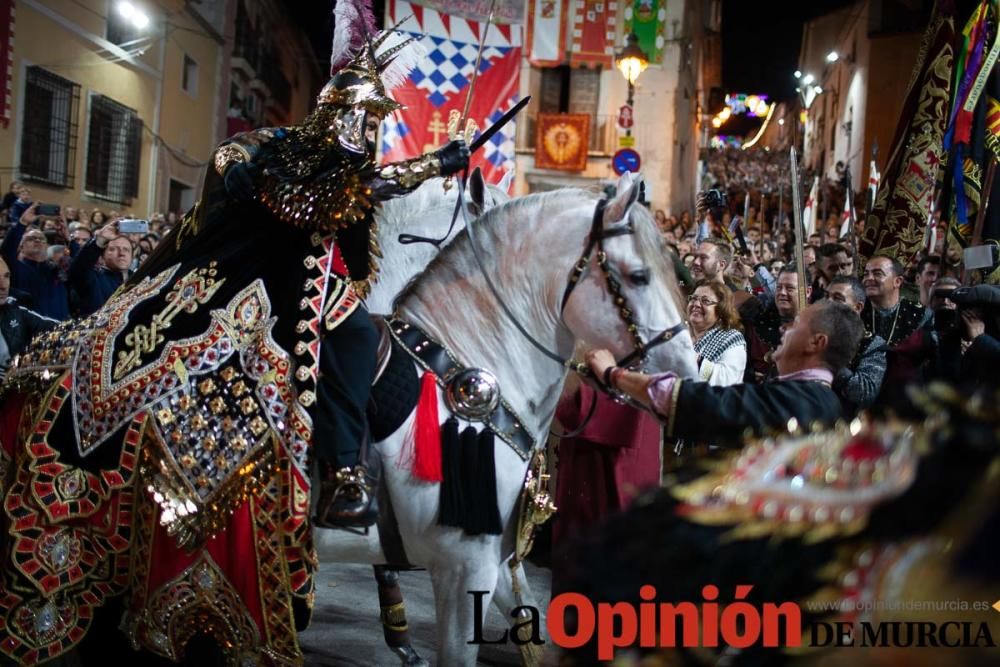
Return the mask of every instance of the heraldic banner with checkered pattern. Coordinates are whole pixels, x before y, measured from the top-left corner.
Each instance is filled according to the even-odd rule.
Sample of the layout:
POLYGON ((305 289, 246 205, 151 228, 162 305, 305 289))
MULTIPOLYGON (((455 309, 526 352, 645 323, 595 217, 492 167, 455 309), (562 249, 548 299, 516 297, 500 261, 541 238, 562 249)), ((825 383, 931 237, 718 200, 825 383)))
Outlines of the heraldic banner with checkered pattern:
MULTIPOLYGON (((390 26, 412 14, 399 30, 421 36, 428 55, 411 73, 406 83, 393 91, 393 97, 407 108, 387 117, 383 123, 381 147, 384 161, 402 160, 442 146, 448 141, 447 127, 449 112, 454 109, 463 110, 474 68, 480 39, 485 23, 462 18, 403 0, 387 0, 386 23, 390 26)), ((522 25, 498 24, 489 27, 468 116, 484 129, 500 118, 518 99, 522 35, 522 25)), ((498 182, 507 170, 514 167, 515 124, 511 121, 471 158, 471 167, 480 166, 488 182, 498 182)))

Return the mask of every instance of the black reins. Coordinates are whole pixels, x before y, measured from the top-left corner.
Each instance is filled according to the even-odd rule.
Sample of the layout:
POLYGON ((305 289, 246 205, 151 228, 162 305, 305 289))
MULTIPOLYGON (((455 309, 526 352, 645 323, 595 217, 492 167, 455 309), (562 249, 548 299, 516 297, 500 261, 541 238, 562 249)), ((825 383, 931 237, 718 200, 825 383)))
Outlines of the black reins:
MULTIPOLYGON (((643 340, 619 281, 614 276, 609 266, 603 244, 606 239, 635 233, 631 222, 622 227, 608 230, 604 228, 604 213, 608 200, 603 197, 596 205, 587 246, 572 270, 561 301, 560 314, 564 311, 570 296, 589 265, 592 256, 596 248, 598 264, 605 276, 608 288, 634 342, 634 350, 617 363, 621 367, 629 367, 645 359, 652 348, 668 342, 687 328, 684 320, 660 333, 646 344, 643 340)), ((475 233, 464 206, 456 207, 455 213, 463 216, 472 251, 486 283, 503 312, 525 339, 549 359, 583 376, 595 380, 600 390, 618 400, 623 400, 642 409, 648 408, 604 385, 602 378, 597 378, 585 363, 564 358, 548 349, 527 331, 507 305, 486 269, 475 237, 475 233)), ((593 405, 581 428, 562 436, 570 437, 582 431, 593 412, 593 405)), ((458 178, 459 202, 464 201, 464 181, 458 178)))

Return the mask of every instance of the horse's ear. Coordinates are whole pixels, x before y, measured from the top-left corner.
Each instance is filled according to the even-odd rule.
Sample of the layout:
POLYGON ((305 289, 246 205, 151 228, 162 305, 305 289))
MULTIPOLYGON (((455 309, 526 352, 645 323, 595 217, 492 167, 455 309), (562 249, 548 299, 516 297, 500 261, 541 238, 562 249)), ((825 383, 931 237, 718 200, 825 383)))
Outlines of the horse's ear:
POLYGON ((480 167, 477 166, 472 172, 469 177, 468 186, 468 190, 471 196, 470 211, 476 216, 482 215, 485 210, 485 195, 486 189, 485 182, 480 167))
POLYGON ((504 172, 503 176, 497 185, 498 188, 505 193, 509 194, 515 178, 515 171, 513 167, 504 172))
POLYGON ((604 218, 605 226, 624 220, 632 207, 638 199, 640 192, 642 180, 637 177, 633 178, 631 172, 627 172, 620 178, 615 196, 605 207, 604 218))

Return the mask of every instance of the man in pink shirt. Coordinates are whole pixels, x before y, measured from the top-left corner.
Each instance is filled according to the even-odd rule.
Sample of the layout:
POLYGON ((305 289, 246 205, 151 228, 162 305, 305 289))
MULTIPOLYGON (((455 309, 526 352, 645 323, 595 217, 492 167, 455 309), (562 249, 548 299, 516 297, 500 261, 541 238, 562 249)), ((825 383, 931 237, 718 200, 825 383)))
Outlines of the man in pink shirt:
POLYGON ((613 356, 606 350, 591 351, 586 359, 597 377, 652 409, 667 425, 667 436, 708 440, 739 447, 746 431, 758 434, 784 430, 793 417, 802 428, 810 428, 815 424, 830 426, 844 416, 843 407, 831 387, 833 377, 853 359, 863 332, 863 326, 857 312, 844 304, 824 300, 811 305, 801 312, 787 329, 773 357, 779 373, 778 381, 759 385, 744 384, 725 387, 711 387, 705 383, 683 380, 671 373, 652 375, 629 371, 615 366, 613 356))

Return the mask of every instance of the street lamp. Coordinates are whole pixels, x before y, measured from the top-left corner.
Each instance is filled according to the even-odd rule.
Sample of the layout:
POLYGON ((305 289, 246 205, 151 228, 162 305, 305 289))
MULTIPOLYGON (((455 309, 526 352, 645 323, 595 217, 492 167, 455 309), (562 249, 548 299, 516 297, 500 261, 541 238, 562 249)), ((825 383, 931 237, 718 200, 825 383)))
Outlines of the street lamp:
POLYGON ((120 15, 132 23, 135 28, 139 30, 143 30, 148 27, 151 21, 150 17, 139 8, 127 0, 123 0, 117 4, 117 9, 120 15))
POLYGON ((627 36, 625 47, 616 56, 616 63, 619 70, 628 82, 628 105, 632 107, 634 99, 634 85, 640 74, 647 68, 649 61, 645 53, 638 45, 638 38, 634 32, 627 36))
POLYGON ((826 59, 827 63, 832 63, 836 62, 839 58, 839 53, 834 50, 827 54, 826 59))

